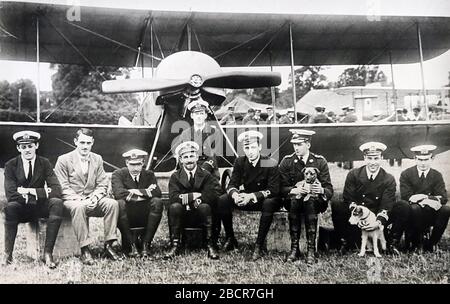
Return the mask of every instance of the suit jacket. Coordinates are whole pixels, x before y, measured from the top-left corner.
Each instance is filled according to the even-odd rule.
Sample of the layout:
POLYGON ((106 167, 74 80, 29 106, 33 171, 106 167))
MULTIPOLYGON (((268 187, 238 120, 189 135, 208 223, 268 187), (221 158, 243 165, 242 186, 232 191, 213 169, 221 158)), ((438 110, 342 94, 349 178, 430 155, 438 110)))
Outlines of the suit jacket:
POLYGON ((108 187, 108 179, 103 167, 103 160, 101 156, 92 152, 89 155, 89 168, 87 178, 83 174, 81 166, 80 159, 76 150, 65 154, 58 157, 55 167, 55 173, 62 187, 62 196, 63 200, 79 200, 95 196, 99 199, 103 198, 106 195, 108 187))
POLYGON ((396 183, 394 177, 381 168, 378 174, 374 180, 370 181, 366 172, 366 166, 362 166, 362 167, 351 170, 347 175, 343 192, 343 198, 345 203, 350 204, 352 201, 359 205, 363 205, 368 208, 377 215, 377 220, 380 220, 383 225, 385 225, 389 218, 389 214, 396 200, 395 196, 396 188, 396 183))
MULTIPOLYGON (((53 167, 48 159, 37 155, 36 158, 33 170, 32 178, 30 183, 28 183, 24 173, 24 169, 21 156, 20 155, 6 162, 4 174, 5 176, 4 183, 5 193, 8 201, 15 201, 21 203, 25 203, 25 198, 17 192, 17 187, 36 188, 37 199, 38 201, 47 199, 47 193, 44 187, 46 182, 48 188, 52 191, 48 194, 48 198, 61 198, 61 187, 53 170, 53 167)), ((28 199, 33 199, 34 195, 30 195, 28 199)))
POLYGON ((194 177, 194 183, 193 187, 189 182, 188 176, 183 168, 179 169, 172 174, 169 181, 169 196, 170 204, 183 202, 182 201, 179 194, 189 194, 188 197, 189 203, 193 203, 193 192, 198 192, 202 194, 200 198, 202 202, 211 205, 217 200, 221 192, 221 189, 217 179, 208 172, 200 167, 197 167, 194 177))
POLYGON ((280 187, 280 176, 277 163, 274 159, 268 157, 262 156, 255 167, 249 162, 247 156, 241 156, 236 159, 234 163, 232 175, 227 189, 227 193, 232 196, 234 192, 239 192, 240 185, 243 185, 245 193, 254 193, 258 201, 260 201, 266 198, 271 198, 279 195, 280 187))
POLYGON ((418 173, 417 166, 413 166, 405 170, 401 173, 400 180, 400 195, 403 200, 408 201, 411 196, 415 194, 423 194, 428 195, 430 199, 433 199, 437 200, 436 196, 441 196, 440 201, 443 205, 446 204, 448 199, 444 181, 441 173, 434 169, 431 169, 425 178, 424 182, 421 181, 418 173))
POLYGON ((115 199, 119 199, 124 200, 128 202, 134 202, 139 199, 139 195, 131 194, 127 189, 137 189, 141 192, 143 197, 147 199, 154 197, 161 197, 161 191, 157 183, 156 177, 152 171, 143 169, 140 174, 140 175, 137 187, 129 172, 128 168, 124 167, 113 172, 111 180, 113 194, 115 199), (155 189, 151 191, 147 191, 147 189, 151 184, 156 185, 155 189))
POLYGON ((305 165, 300 162, 295 153, 285 156, 280 163, 279 168, 281 179, 281 193, 283 197, 287 197, 289 193, 299 181, 303 181, 305 179, 304 175, 301 171, 305 166, 312 167, 319 169, 318 179, 324 189, 324 194, 327 200, 331 199, 333 195, 333 188, 326 159, 323 156, 316 154, 310 152, 305 165))

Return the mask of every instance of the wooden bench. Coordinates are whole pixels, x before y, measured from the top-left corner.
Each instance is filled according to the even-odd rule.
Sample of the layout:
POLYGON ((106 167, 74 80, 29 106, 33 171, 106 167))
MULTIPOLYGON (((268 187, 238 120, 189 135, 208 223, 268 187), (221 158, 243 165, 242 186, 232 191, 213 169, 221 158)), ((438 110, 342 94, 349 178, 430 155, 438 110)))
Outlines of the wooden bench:
MULTIPOLYGON (((25 223, 26 252, 26 256, 37 260, 42 258, 44 249, 47 223, 47 219, 40 219, 35 222, 25 223)), ((54 249, 54 257, 59 258, 81 254, 72 226, 70 218, 64 218, 60 227, 54 249)), ((1 243, 4 244, 4 213, 0 212, 0 235, 1 243)))
MULTIPOLYGON (((72 225, 70 218, 65 217, 62 222, 59 230, 54 249, 53 254, 55 258, 60 258, 77 255, 80 255, 80 249, 72 225)), ((42 218, 35 222, 26 223, 26 255, 34 259, 42 259, 46 237, 47 219, 42 218)))

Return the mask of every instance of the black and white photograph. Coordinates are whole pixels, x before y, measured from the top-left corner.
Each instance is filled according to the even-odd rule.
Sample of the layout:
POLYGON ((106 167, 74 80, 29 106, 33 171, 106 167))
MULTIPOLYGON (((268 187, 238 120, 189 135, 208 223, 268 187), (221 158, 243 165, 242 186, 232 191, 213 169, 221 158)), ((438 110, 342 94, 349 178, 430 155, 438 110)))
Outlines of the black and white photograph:
POLYGON ((441 0, 344 0, 340 1, 274 0, 247 1, 189 0, 146 1, 132 0, 0 0, 0 284, 146 284, 171 287, 163 291, 169 303, 207 302, 227 300, 281 303, 279 287, 309 284, 448 284, 450 273, 450 205, 447 192, 450 187, 450 2, 441 0))

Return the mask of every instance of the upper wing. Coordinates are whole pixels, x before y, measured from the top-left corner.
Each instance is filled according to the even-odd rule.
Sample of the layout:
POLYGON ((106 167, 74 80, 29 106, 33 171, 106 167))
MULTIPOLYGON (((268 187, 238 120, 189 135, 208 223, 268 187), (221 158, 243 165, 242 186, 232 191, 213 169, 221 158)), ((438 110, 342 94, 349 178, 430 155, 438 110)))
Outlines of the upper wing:
POLYGON ((417 46, 417 33, 416 24, 420 25, 424 56, 425 60, 438 56, 450 48, 450 18, 443 17, 397 16, 380 16, 375 21, 365 15, 332 15, 328 12, 322 15, 308 13, 298 14, 224 13, 163 11, 91 7, 81 6, 79 12, 79 21, 71 15, 72 6, 38 3, 2 2, 0 9, 0 60, 36 61, 36 16, 39 16, 40 60, 46 62, 82 64, 121 66, 135 66, 138 57, 143 58, 146 67, 152 66, 150 38, 153 29, 153 66, 157 66, 161 59, 175 52, 187 49, 187 24, 189 24, 191 48, 205 53, 216 59, 221 66, 249 66, 290 65, 289 24, 292 24, 295 65, 366 64, 378 64, 389 63, 389 50, 393 63, 407 63, 419 61, 417 46))

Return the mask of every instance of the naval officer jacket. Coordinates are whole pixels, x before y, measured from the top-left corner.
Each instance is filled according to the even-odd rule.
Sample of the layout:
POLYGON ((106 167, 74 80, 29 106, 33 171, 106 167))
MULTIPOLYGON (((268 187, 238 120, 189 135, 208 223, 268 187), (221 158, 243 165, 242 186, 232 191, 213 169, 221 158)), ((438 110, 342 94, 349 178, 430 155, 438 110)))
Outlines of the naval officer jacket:
POLYGON ((124 200, 128 202, 136 202, 142 197, 148 200, 154 197, 161 197, 161 191, 157 183, 156 177, 152 171, 148 170, 143 170, 140 172, 138 184, 137 186, 135 182, 129 172, 128 168, 124 167, 113 172, 111 179, 112 190, 114 195, 114 198, 118 200, 124 200), (136 195, 129 192, 128 189, 137 189, 141 192, 141 196, 136 195), (150 185, 155 185, 153 189, 148 189, 150 185))
POLYGON ((396 200, 395 196, 396 188, 396 183, 394 177, 382 168, 380 168, 378 173, 374 180, 370 181, 367 175, 366 166, 364 166, 351 170, 347 175, 343 192, 343 201, 348 204, 354 202, 358 205, 363 205, 368 208, 377 215, 377 219, 385 226, 389 218, 389 214, 396 200))
MULTIPOLYGON (((26 200, 21 194, 17 192, 17 187, 36 188, 37 201, 41 201, 50 198, 61 198, 61 186, 54 172, 53 167, 48 159, 37 155, 35 161, 33 169, 32 178, 30 182, 28 182, 24 172, 24 165, 22 161, 22 157, 20 155, 8 161, 5 165, 4 175, 5 175, 4 185, 6 197, 8 202, 14 201, 20 203, 25 204, 26 200), (47 186, 48 192, 45 188, 45 184, 47 186)), ((28 198, 34 201, 34 195, 29 195, 28 198)))
POLYGON ((415 194, 423 194, 428 195, 430 199, 439 200, 443 205, 447 203, 447 194, 444 181, 441 173, 436 170, 431 168, 423 181, 421 181, 416 165, 405 170, 401 173, 400 180, 400 194, 402 200, 408 201, 411 196, 415 194), (436 198, 440 195, 440 199, 436 198))
POLYGON ((182 203, 181 194, 188 194, 189 205, 194 202, 193 192, 201 193, 201 198, 200 196, 201 203, 206 203, 211 206, 215 203, 221 192, 221 189, 217 179, 206 170, 198 166, 194 175, 194 185, 190 184, 187 174, 184 168, 180 168, 171 175, 169 182, 169 198, 170 204, 178 203, 182 203))
POLYGON ((287 197, 290 191, 295 187, 296 183, 305 179, 304 175, 302 171, 305 166, 310 167, 314 167, 319 170, 318 179, 324 189, 325 200, 329 201, 333 195, 333 188, 326 159, 323 156, 309 152, 309 155, 306 164, 302 164, 298 157, 293 153, 284 157, 280 163, 279 169, 281 178, 281 193, 283 197, 287 197))
POLYGON ((251 164, 246 156, 241 156, 236 159, 234 163, 232 175, 226 192, 231 196, 236 192, 240 192, 239 189, 242 184, 245 193, 254 193, 258 201, 259 202, 266 198, 271 198, 279 195, 280 185, 280 178, 277 163, 274 159, 265 156, 261 156, 255 167, 251 164))

